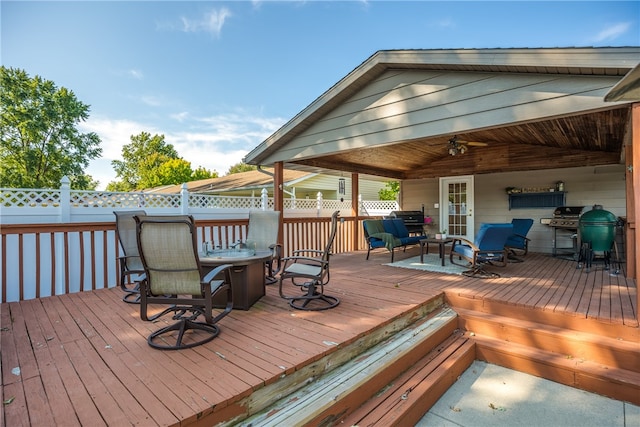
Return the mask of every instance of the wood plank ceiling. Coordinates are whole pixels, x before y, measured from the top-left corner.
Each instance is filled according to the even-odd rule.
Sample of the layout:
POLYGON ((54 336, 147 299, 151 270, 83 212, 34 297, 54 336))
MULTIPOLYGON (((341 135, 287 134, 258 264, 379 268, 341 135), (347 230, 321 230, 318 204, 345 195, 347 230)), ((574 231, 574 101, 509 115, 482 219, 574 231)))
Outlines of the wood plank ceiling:
POLYGON ((470 146, 466 152, 452 157, 448 152, 448 139, 454 136, 401 141, 381 147, 365 148, 342 152, 338 154, 302 160, 294 163, 303 169, 314 170, 318 168, 402 179, 432 178, 442 176, 469 175, 524 170, 532 170, 622 163, 624 153, 623 144, 630 117, 630 106, 622 105, 607 110, 572 116, 519 124, 497 128, 480 130, 459 135, 460 140, 486 142, 487 146, 470 146))

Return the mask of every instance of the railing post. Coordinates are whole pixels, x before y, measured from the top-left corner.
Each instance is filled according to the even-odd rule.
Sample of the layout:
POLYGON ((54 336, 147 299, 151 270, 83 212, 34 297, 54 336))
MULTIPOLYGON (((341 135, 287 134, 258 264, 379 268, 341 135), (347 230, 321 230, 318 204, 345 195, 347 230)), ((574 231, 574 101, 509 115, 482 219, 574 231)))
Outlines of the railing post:
POLYGON ((268 210, 268 192, 266 188, 263 188, 261 191, 261 209, 264 211, 268 210))
POLYGON ((323 204, 323 195, 320 191, 319 193, 318 191, 316 201, 317 199, 317 216, 320 217, 321 215, 323 204))
POLYGON ((70 222, 70 180, 67 176, 63 176, 61 180, 60 193, 60 223, 66 223, 70 222))
POLYGON ((189 212, 189 194, 188 190, 187 185, 186 183, 183 183, 181 187, 181 213, 186 216, 189 212))

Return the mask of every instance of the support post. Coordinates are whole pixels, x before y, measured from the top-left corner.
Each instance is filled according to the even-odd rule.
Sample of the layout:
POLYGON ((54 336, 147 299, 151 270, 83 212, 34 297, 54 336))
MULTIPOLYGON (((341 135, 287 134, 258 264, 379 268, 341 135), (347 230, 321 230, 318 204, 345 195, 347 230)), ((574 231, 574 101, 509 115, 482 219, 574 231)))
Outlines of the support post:
POLYGON ((279 225, 278 228, 278 237, 277 242, 283 246, 283 235, 284 237, 283 228, 284 213, 283 190, 284 185, 283 180, 283 162, 276 162, 274 165, 274 210, 281 212, 279 225))
POLYGON ((353 250, 359 250, 359 230, 360 232, 359 223, 359 215, 360 199, 361 197, 359 193, 359 174, 355 173, 351 173, 351 188, 352 186, 351 201, 352 207, 351 211, 351 215, 354 219, 353 231, 352 236, 352 246, 353 250))

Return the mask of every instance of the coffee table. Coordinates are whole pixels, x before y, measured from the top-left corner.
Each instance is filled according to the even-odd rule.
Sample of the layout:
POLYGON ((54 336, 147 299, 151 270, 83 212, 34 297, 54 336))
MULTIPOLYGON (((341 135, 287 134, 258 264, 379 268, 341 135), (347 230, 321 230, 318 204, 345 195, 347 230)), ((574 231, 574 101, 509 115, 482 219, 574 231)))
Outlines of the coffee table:
POLYGON ((424 253, 428 254, 429 250, 429 243, 438 244, 439 250, 439 256, 441 260, 441 265, 444 266, 445 264, 445 245, 454 241, 454 239, 449 237, 444 239, 428 238, 422 239, 419 241, 420 247, 420 262, 424 264, 424 253), (426 247, 426 253, 425 250, 425 245, 426 247))
MULTIPOLYGON (((248 252, 229 250, 222 250, 207 254, 199 254, 200 263, 205 270, 209 270, 223 264, 232 264, 231 273, 231 285, 233 297, 233 308, 238 309, 247 310, 265 294, 265 262, 272 257, 271 251, 256 251, 248 252)), ((214 307, 224 307, 226 300, 220 296, 214 300, 214 307)))

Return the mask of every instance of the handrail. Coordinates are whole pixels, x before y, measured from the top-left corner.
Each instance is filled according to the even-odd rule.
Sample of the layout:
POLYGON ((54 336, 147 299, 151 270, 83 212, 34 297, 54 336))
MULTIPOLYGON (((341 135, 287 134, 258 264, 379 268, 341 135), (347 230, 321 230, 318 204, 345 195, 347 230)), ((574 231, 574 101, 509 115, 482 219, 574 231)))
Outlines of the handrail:
MULTIPOLYGON (((6 302, 114 287, 117 281, 117 260, 120 250, 115 233, 115 222, 87 222, 83 223, 9 224, 0 226, 1 302, 6 302)), ((330 217, 294 218, 284 218, 283 255, 288 257, 295 249, 316 247, 322 248, 328 235, 330 217)), ((236 241, 245 239, 248 219, 201 219, 196 221, 199 242, 212 241, 215 246, 227 247, 236 241)), ((361 218, 342 217, 333 248, 334 253, 348 252, 364 248, 365 240, 353 243, 355 227, 361 227, 361 218)))

